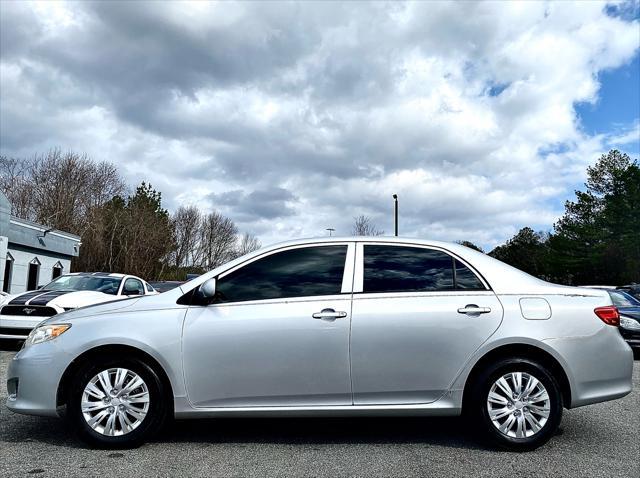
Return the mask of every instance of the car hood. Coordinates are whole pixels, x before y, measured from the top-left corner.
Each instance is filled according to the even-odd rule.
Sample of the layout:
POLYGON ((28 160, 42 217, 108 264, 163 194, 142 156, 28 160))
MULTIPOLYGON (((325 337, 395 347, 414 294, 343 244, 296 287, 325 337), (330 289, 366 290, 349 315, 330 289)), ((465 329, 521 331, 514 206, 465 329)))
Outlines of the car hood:
POLYGON ((139 302, 144 297, 127 297, 114 301, 99 303, 86 306, 65 312, 52 317, 42 323, 58 323, 62 321, 68 322, 66 321, 72 322, 76 319, 83 319, 95 316, 99 316, 128 308, 139 302))
POLYGON ((71 291, 57 290, 53 291, 41 290, 36 291, 31 291, 11 297, 9 300, 4 302, 3 305, 45 306, 52 307, 56 307, 66 309, 83 307, 88 305, 121 300, 123 296, 117 296, 96 291, 71 291))

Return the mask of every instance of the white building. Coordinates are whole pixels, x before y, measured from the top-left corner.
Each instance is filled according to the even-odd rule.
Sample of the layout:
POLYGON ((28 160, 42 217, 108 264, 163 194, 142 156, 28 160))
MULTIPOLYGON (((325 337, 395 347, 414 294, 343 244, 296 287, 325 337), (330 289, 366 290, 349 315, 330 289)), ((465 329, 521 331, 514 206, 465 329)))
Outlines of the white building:
POLYGON ((11 216, 11 205, 4 194, 0 191, 0 290, 14 294, 36 289, 39 285, 44 285, 63 273, 69 272, 72 257, 78 256, 80 244, 80 237, 70 233, 50 229, 45 226, 11 216))

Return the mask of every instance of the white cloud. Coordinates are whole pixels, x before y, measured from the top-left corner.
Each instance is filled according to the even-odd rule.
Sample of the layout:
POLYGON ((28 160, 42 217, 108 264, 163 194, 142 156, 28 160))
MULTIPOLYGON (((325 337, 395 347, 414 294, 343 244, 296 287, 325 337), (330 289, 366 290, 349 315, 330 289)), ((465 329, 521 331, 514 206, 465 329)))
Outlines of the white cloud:
POLYGON ((636 120, 635 122, 624 130, 618 133, 615 133, 607 139, 607 143, 612 146, 635 146, 635 151, 638 151, 640 148, 640 121, 636 120))
POLYGON ((638 126, 612 135, 588 136, 581 128, 573 104, 598 101, 598 72, 621 66, 637 54, 639 23, 606 15, 604 2, 479 2, 254 4, 158 3, 151 9, 142 4, 28 3, 2 2, 2 56, 0 62, 0 147, 2 154, 27 155, 56 146, 78 150, 117 163, 131 182, 148 180, 161 190, 170 208, 185 203, 219 208, 267 243, 295 236, 321 235, 327 226, 348 234, 353 216, 370 214, 380 227, 392 232, 392 193, 401 195, 401 233, 449 240, 468 239, 491 247, 522 227, 549 228, 562 209, 562 202, 584 178, 584 170, 610 145, 627 145, 638 139, 638 126), (268 194, 296 201, 272 202, 262 219, 255 215, 268 194), (215 202, 231 191, 239 191, 239 201, 215 202))

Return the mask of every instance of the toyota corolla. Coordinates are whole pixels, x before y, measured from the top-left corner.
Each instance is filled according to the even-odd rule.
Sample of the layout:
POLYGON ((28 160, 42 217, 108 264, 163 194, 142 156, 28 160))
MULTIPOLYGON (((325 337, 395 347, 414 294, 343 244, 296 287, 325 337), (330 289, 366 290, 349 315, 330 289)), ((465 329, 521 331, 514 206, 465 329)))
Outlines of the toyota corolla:
POLYGON ((632 390, 632 352, 618 331, 619 315, 606 291, 560 286, 544 282, 462 245, 410 239, 352 237, 297 241, 271 246, 235 260, 163 294, 137 298, 65 312, 43 322, 29 336, 23 349, 13 358, 8 371, 8 406, 13 412, 47 416, 64 415, 87 442, 102 447, 138 446, 170 417, 185 418, 233 416, 350 415, 466 415, 477 431, 496 445, 519 451, 532 449, 546 442, 559 426, 564 408, 573 408, 623 397, 632 390))

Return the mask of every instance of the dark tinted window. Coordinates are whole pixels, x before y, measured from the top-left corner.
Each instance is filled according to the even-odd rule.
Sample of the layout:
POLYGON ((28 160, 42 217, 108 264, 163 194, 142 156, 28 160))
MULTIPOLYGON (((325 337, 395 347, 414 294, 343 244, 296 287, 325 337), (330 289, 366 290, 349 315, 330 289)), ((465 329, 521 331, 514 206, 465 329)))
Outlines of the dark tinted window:
POLYGON ((448 290, 454 290, 453 261, 451 257, 445 253, 439 251, 421 248, 377 245, 364 245, 364 278, 363 289, 364 293, 383 292, 441 291, 448 290))
POLYGON ((486 288, 477 276, 466 266, 459 261, 455 260, 456 273, 455 277, 457 289, 472 290, 485 290, 486 288))
POLYGON ((347 245, 302 248, 284 251, 253 262, 235 271, 219 280, 216 286, 216 302, 233 302, 269 299, 340 294, 347 249, 347 245))

